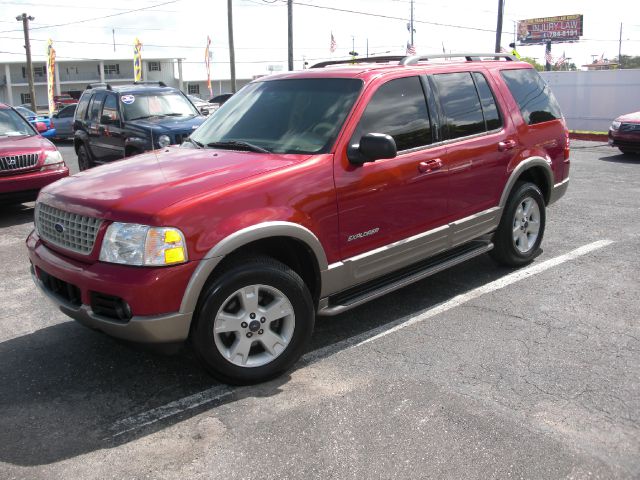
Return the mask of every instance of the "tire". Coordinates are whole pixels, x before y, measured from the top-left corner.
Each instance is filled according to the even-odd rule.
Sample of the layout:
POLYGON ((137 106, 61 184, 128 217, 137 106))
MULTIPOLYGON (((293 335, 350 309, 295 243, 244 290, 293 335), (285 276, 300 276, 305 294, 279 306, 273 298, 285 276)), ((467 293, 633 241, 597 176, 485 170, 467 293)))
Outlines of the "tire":
POLYGON ((494 249, 489 253, 498 263, 512 267, 519 267, 530 263, 539 253, 539 249, 543 238, 546 221, 545 201, 540 190, 534 183, 525 182, 517 182, 509 197, 498 228, 493 237, 494 249))
POLYGON ((285 265, 268 257, 254 257, 226 269, 203 291, 195 314, 190 336, 196 355, 210 374, 223 382, 231 384, 252 384, 267 381, 281 374, 293 365, 302 354, 312 334, 315 318, 313 302, 307 287, 298 274, 285 265))
POLYGON ((78 166, 80 171, 83 171, 93 167, 94 165, 89 152, 87 148, 83 143, 78 148, 77 154, 78 160, 78 166))

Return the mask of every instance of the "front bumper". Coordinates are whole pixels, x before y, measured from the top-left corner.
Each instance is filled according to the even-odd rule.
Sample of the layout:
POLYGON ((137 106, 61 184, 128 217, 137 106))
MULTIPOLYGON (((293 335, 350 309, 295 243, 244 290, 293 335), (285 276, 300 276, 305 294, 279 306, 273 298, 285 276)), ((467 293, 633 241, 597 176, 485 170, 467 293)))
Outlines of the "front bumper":
POLYGON ((41 131, 41 136, 45 138, 52 138, 56 136, 56 130, 55 128, 51 128, 42 133, 41 131))
POLYGON ((609 130, 608 135, 608 143, 610 146, 628 149, 628 150, 640 152, 640 132, 636 131, 632 132, 624 132, 609 130))
POLYGON ((62 164, 62 167, 53 170, 43 167, 39 170, 21 173, 17 172, 13 174, 0 176, 0 199, 5 198, 9 199, 14 198, 28 197, 34 201, 40 189, 48 185, 69 175, 68 167, 62 164))
POLYGON ((31 271, 34 282, 62 312, 84 325, 121 339, 145 343, 166 343, 184 341, 188 336, 193 312, 180 312, 180 306, 186 286, 195 268, 192 262, 176 266, 160 268, 132 267, 98 262, 91 264, 86 264, 59 254, 43 244, 36 233, 32 232, 27 239, 27 246, 32 266, 31 271), (115 296, 126 302, 131 307, 132 317, 126 321, 97 314, 92 309, 92 295, 96 293, 115 296), (77 301, 71 301, 48 288, 42 280, 40 271, 77 289, 78 293, 77 301))

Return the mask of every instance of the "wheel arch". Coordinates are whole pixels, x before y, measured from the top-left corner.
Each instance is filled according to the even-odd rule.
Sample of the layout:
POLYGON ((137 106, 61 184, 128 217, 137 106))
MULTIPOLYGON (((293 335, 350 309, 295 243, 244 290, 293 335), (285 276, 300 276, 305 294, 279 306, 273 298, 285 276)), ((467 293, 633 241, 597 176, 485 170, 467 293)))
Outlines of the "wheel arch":
POLYGON ((200 261, 186 288, 179 312, 194 312, 201 293, 207 283, 215 273, 239 258, 253 254, 261 254, 270 256, 290 267, 300 275, 307 285, 316 305, 319 298, 321 287, 321 272, 328 268, 328 262, 323 248, 318 238, 308 229, 296 223, 277 221, 258 224, 242 229, 226 237, 215 245, 200 261))
POLYGON ((500 199, 500 208, 504 209, 511 192, 518 181, 528 181, 538 186, 542 192, 545 204, 549 204, 554 184, 553 181, 553 173, 549 161, 541 157, 530 157, 517 165, 510 174, 500 199))

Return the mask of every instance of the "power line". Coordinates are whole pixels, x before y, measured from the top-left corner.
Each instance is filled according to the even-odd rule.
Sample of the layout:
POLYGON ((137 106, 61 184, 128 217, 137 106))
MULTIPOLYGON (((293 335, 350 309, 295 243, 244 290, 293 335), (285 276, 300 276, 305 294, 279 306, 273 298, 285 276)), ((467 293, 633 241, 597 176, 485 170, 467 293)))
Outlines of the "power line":
MULTIPOLYGON (((145 7, 138 8, 108 15, 104 15, 100 17, 96 17, 58 24, 35 27, 29 28, 32 30, 47 28, 53 28, 84 23, 97 20, 102 20, 108 18, 124 15, 130 13, 148 10, 151 9, 162 6, 179 2, 180 0, 170 0, 165 2, 145 7)), ((5 33, 19 31, 21 30, 8 30, 6 31, 0 31, 0 33, 5 33)))
MULTIPOLYGON (((131 10, 126 8, 108 7, 104 7, 84 5, 45 3, 23 2, 0 1, 0 5, 34 6, 56 8, 90 9, 93 10, 108 10, 115 11, 128 12, 131 10)), ((160 12, 175 13, 180 12, 179 10, 154 10, 160 12)))

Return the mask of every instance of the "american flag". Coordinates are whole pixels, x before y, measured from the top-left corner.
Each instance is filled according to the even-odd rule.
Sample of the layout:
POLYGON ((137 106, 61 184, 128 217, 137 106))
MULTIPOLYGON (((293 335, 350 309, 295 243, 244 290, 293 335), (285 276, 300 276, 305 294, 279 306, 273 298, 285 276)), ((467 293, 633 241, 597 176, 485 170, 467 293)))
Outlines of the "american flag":
POLYGON ((553 57, 550 50, 547 50, 545 53, 545 61, 550 64, 553 64, 553 57))
POLYGON ((416 55, 416 51, 415 46, 407 42, 406 50, 406 54, 409 55, 416 55))
POLYGON ((337 44, 332 33, 331 32, 330 50, 331 53, 335 52, 337 45, 337 44))
POLYGON ((565 52, 563 52, 562 56, 558 58, 554 65, 557 67, 559 67, 565 64, 566 61, 565 52))

